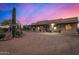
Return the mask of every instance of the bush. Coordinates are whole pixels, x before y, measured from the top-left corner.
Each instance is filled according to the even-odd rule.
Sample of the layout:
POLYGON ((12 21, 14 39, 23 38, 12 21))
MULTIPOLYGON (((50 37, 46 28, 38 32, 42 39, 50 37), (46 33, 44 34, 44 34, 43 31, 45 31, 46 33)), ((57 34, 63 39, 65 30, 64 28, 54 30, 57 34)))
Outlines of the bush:
POLYGON ((4 32, 2 28, 0 28, 0 39, 4 38, 5 36, 4 32))
POLYGON ((8 29, 6 28, 0 28, 0 33, 3 33, 8 31, 8 29))
POLYGON ((79 35, 79 29, 78 27, 77 32, 79 35))
POLYGON ((0 33, 3 33, 3 30, 0 29, 0 33))
POLYGON ((1 29, 4 31, 2 32, 7 32, 9 30, 6 28, 1 29))
POLYGON ((0 39, 4 38, 5 36, 5 34, 4 33, 0 33, 0 39))
POLYGON ((18 30, 16 32, 16 37, 21 37, 22 33, 22 31, 18 30))

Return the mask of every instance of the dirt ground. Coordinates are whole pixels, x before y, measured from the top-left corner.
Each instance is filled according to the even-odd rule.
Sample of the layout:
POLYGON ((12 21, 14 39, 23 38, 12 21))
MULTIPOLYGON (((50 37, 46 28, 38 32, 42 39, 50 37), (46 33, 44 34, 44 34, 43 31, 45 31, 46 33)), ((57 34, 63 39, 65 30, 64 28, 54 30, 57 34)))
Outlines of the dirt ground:
POLYGON ((68 55, 73 54, 71 55, 79 54, 79 36, 73 35, 65 35, 57 33, 43 33, 29 32, 25 32, 23 36, 24 37, 19 38, 11 39, 13 40, 4 41, 0 41, 0 54, 15 55, 19 54, 30 55, 65 55, 63 54, 68 55))

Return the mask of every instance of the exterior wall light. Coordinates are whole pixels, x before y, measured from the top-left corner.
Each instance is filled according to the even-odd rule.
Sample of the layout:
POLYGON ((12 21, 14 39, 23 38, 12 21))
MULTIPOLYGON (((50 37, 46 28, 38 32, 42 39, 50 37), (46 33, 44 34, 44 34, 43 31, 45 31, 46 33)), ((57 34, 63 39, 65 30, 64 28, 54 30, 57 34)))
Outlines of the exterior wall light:
POLYGON ((79 22, 78 24, 78 29, 79 27, 79 22))
POLYGON ((37 27, 38 31, 40 28, 41 27, 37 27))
POLYGON ((77 25, 79 29, 79 17, 78 19, 78 24, 77 25))
POLYGON ((57 27, 54 27, 54 30, 57 30, 57 27))
POLYGON ((53 22, 51 25, 53 29, 55 24, 53 22))
POLYGON ((54 31, 54 25, 56 24, 52 23, 51 25, 51 29, 50 29, 53 33, 54 31))

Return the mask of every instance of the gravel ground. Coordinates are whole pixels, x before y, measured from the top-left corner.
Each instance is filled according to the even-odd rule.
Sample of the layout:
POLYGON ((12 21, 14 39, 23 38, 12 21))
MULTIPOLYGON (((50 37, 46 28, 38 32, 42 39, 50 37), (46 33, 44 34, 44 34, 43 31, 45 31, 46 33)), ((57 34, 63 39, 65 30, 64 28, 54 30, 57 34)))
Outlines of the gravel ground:
POLYGON ((4 41, 0 41, 0 54, 15 55, 21 54, 20 55, 22 54, 25 55, 74 55, 79 54, 79 36, 73 35, 64 35, 56 33, 43 33, 29 32, 25 32, 23 37, 19 38, 11 39, 13 40, 4 41))

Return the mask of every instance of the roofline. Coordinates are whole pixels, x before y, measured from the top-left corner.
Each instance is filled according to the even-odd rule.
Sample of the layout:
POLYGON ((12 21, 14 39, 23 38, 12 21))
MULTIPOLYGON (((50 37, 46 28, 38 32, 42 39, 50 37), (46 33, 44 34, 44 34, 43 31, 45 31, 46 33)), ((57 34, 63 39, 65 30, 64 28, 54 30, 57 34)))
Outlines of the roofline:
MULTIPOLYGON (((52 23, 58 23, 58 21, 57 20, 62 21, 62 20, 66 20, 66 19, 75 19, 75 18, 78 18, 78 19, 76 19, 77 21, 76 22, 78 21, 79 22, 79 17, 70 17, 70 18, 59 18, 59 19, 52 19, 52 20, 43 20, 43 21, 38 21, 38 22, 35 22, 35 24, 34 23, 31 24, 31 27, 32 25, 43 25, 43 24, 36 24, 36 23, 43 22, 43 21, 52 21, 52 23)), ((61 22, 59 22, 60 24, 61 22)), ((67 21, 68 21, 68 20, 67 21)), ((51 22, 50 23, 51 23, 51 22)))

